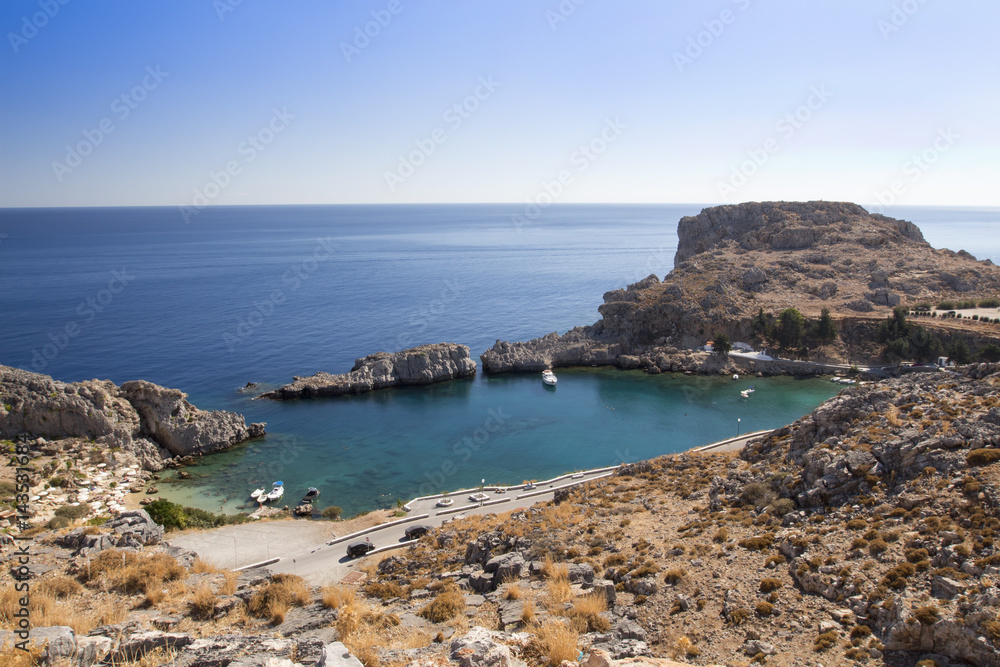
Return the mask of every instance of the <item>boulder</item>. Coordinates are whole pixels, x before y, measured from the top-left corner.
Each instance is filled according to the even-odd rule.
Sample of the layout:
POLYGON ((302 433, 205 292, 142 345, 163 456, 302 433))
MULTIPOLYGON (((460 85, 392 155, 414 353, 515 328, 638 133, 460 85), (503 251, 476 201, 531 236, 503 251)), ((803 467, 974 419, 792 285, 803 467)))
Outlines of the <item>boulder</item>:
POLYGON ((44 627, 32 628, 30 632, 30 643, 43 649, 43 661, 50 663, 62 658, 70 658, 76 653, 77 643, 74 631, 69 626, 50 626, 44 627))
POLYGON ((334 642, 324 647, 322 654, 315 667, 363 667, 361 661, 350 653, 343 643, 339 642, 334 642))
POLYGON ((466 635, 452 640, 449 646, 449 655, 451 659, 457 662, 460 667, 522 667, 526 664, 515 658, 511 652, 510 648, 500 641, 507 636, 502 633, 491 631, 479 626, 474 626, 466 635))

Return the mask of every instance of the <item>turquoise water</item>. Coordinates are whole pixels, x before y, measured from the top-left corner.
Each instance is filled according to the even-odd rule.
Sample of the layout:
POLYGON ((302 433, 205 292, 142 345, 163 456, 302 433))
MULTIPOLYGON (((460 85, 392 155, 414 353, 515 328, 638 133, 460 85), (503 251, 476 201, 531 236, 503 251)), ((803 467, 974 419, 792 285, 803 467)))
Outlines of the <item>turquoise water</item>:
POLYGON ((231 512, 241 508, 251 489, 284 480, 287 504, 294 504, 310 485, 324 490, 316 506, 339 505, 349 514, 377 507, 391 507, 397 500, 475 486, 485 479, 487 484, 515 484, 527 479, 545 479, 570 470, 608 466, 680 451, 743 433, 788 424, 838 392, 839 386, 821 379, 753 378, 742 379, 694 377, 681 374, 647 375, 639 371, 589 368, 557 370, 558 387, 548 389, 535 374, 481 378, 426 387, 388 390, 355 397, 269 404, 262 408, 276 420, 309 422, 309 430, 299 428, 294 436, 271 435, 267 441, 205 458, 188 470, 196 479, 158 485, 167 497, 206 509, 231 512), (757 391, 747 400, 738 391, 752 384, 757 391))
MULTIPOLYGON (((309 485, 323 488, 320 505, 337 504, 351 514, 435 490, 539 478, 677 451, 735 434, 738 417, 743 430, 781 426, 807 413, 838 388, 824 381, 759 380, 753 398, 743 402, 731 380, 647 375, 603 369, 559 370, 559 388, 547 392, 536 375, 487 378, 331 400, 285 403, 254 401, 237 390, 250 380, 274 386, 317 371, 346 372, 358 357, 442 340, 469 345, 474 359, 497 340, 524 340, 596 321, 604 292, 671 270, 679 218, 700 212, 702 205, 552 205, 528 226, 514 227, 510 215, 523 212, 523 204, 464 205, 209 207, 187 226, 174 208, 0 209, 0 363, 41 372, 66 381, 106 378, 118 383, 141 378, 187 392, 199 408, 234 410, 251 422, 267 421, 268 436, 259 442, 202 459, 192 482, 159 485, 165 496, 209 509, 235 509, 253 488, 281 479, 288 487, 286 502, 296 502, 309 485), (76 323, 72 340, 62 333, 76 323), (111 283, 116 271, 127 283, 111 283)), ((931 243, 1000 262, 1000 209, 907 207, 884 212, 917 223, 931 243)))

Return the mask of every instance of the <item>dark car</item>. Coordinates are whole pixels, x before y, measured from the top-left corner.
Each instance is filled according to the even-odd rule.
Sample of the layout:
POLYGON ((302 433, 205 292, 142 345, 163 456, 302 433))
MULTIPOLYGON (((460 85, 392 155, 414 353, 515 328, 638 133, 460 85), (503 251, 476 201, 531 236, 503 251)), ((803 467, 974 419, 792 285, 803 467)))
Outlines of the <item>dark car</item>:
POLYGON ((408 527, 405 531, 405 536, 407 540, 411 540, 416 539, 426 534, 433 527, 425 525, 415 525, 408 527))
POLYGON ((374 544, 367 540, 350 543, 347 548, 347 557, 354 558, 363 556, 375 549, 374 544))

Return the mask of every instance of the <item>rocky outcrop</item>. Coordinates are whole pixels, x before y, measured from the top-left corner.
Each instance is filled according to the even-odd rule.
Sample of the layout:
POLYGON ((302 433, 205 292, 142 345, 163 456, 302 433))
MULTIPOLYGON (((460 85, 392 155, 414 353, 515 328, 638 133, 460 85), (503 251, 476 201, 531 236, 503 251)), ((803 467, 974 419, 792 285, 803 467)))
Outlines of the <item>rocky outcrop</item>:
MULTIPOLYGON (((598 310, 602 318, 590 326, 574 329, 561 337, 553 334, 524 343, 499 342, 481 356, 485 372, 538 371, 548 366, 615 365, 624 368, 677 369, 714 373, 714 367, 700 368, 701 361, 677 355, 677 350, 695 349, 722 332, 735 342, 752 340, 751 320, 761 310, 774 315, 791 306, 813 319, 826 307, 841 328, 886 317, 894 306, 973 297, 995 297, 1000 291, 1000 269, 988 261, 980 262, 967 253, 932 248, 913 223, 869 213, 856 204, 836 202, 764 202, 706 208, 698 215, 682 218, 678 225, 678 248, 672 269, 661 281, 655 274, 624 289, 609 290, 598 310)), ((843 338, 840 345, 823 349, 823 361, 873 360, 877 353, 868 344, 853 347, 843 338)), ((929 328, 947 330, 941 319, 922 322, 929 328)))
POLYGON ((117 447, 132 454, 145 469, 160 469, 163 460, 173 457, 216 451, 264 434, 264 424, 246 425, 243 416, 230 412, 200 410, 185 400, 187 395, 178 390, 165 388, 146 381, 127 382, 120 387, 109 381, 93 380, 70 383, 57 381, 48 376, 0 365, 0 438, 12 438, 22 433, 48 439, 83 438, 108 447, 117 447))
POLYGON ((379 352, 357 360, 351 371, 345 374, 335 375, 323 372, 307 377, 296 377, 292 383, 270 392, 265 393, 261 397, 281 400, 358 394, 385 388, 413 385, 423 385, 473 376, 477 369, 467 346, 450 343, 440 343, 420 346, 395 353, 379 352))

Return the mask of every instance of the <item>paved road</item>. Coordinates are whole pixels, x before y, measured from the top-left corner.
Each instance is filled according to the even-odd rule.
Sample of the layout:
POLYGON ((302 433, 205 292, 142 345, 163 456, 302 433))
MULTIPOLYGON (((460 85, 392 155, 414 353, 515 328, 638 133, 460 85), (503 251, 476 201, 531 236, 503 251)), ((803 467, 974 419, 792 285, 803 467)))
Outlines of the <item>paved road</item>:
MULTIPOLYGON (((239 568, 262 563, 273 573, 290 573, 300 575, 311 585, 320 586, 339 582, 366 559, 349 559, 346 555, 347 543, 369 538, 378 550, 371 556, 404 544, 406 528, 419 524, 438 527, 458 516, 498 513, 523 508, 552 499, 556 489, 580 484, 614 474, 612 467, 578 473, 572 473, 536 484, 535 489, 526 489, 521 485, 510 487, 485 487, 487 499, 481 503, 470 500, 470 495, 480 490, 474 489, 447 494, 454 501, 450 507, 439 507, 440 496, 416 499, 407 504, 408 516, 392 523, 370 529, 358 536, 333 537, 334 524, 323 521, 297 521, 263 522, 233 526, 181 536, 170 540, 171 544, 192 550, 220 567, 239 568)), ((745 435, 698 448, 694 451, 722 452, 735 450, 767 431, 745 435)))

